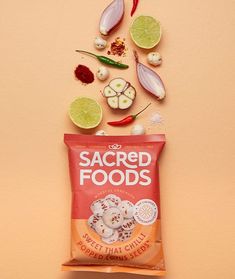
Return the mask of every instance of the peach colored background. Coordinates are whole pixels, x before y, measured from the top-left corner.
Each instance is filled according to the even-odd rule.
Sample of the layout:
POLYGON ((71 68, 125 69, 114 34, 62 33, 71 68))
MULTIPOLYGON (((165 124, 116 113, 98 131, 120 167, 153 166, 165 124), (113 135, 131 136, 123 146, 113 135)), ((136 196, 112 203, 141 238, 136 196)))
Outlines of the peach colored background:
MULTIPOLYGON (((72 279, 79 278, 92 279, 96 278, 133 279, 138 276, 93 274, 85 273, 61 273, 60 264, 69 258, 70 196, 70 189, 67 165, 66 149, 63 143, 63 132, 78 133, 78 129, 68 119, 67 110, 70 103, 76 96, 85 95, 93 97, 104 105, 104 120, 101 126, 110 134, 129 134, 130 126, 119 130, 107 126, 105 122, 109 119, 116 119, 120 117, 109 110, 99 92, 104 84, 97 82, 85 87, 73 78, 73 69, 79 63, 87 64, 95 72, 98 62, 88 57, 83 58, 73 51, 77 48, 93 50, 93 38, 98 34, 97 25, 101 11, 110 0, 74 0, 66 1, 56 0, 22 1, 0 1, 0 65, 1 116, 0 175, 1 179, 0 208, 1 219, 0 226, 1 241, 0 246, 0 279, 72 279)), ((167 279, 204 279, 235 278, 234 262, 235 256, 234 199, 235 195, 234 118, 234 75, 235 41, 234 24, 235 1, 223 0, 189 1, 141 0, 136 15, 143 14, 156 16, 162 23, 164 35, 158 49, 164 61, 158 71, 165 82, 167 90, 167 99, 161 104, 142 90, 137 83, 131 49, 135 46, 130 42, 127 30, 131 20, 129 16, 132 1, 126 0, 126 17, 120 29, 110 37, 110 42, 116 35, 125 36, 130 50, 124 61, 131 65, 128 71, 112 70, 112 77, 119 76, 126 77, 135 84, 138 91, 138 97, 131 112, 136 112, 151 100, 153 105, 137 122, 147 124, 149 133, 166 132, 168 141, 161 160, 161 190, 164 250, 168 272, 167 279), (159 111, 164 116, 164 125, 152 127, 148 122, 149 117, 153 111, 159 111)), ((142 51, 141 60, 146 60, 142 51)))

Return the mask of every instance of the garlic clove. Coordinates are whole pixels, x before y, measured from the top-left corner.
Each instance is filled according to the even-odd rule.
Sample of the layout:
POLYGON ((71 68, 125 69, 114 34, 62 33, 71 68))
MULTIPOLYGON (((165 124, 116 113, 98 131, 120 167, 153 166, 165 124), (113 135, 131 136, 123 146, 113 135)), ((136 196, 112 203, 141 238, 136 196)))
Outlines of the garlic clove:
POLYGON ((117 93, 112 89, 108 86, 106 86, 103 91, 103 96, 108 97, 112 97, 117 95, 117 93))
POLYGON ((119 93, 123 92, 126 87, 127 83, 124 79, 120 78, 116 78, 114 79, 111 81, 110 81, 109 85, 115 92, 119 93))
POLYGON ((99 67, 97 72, 96 75, 97 78, 102 81, 106 80, 109 76, 109 71, 106 67, 102 66, 100 67, 99 67))
POLYGON ((116 109, 119 107, 119 99, 116 95, 115 97, 111 97, 107 98, 107 100, 108 104, 111 108, 116 109))
POLYGON ((106 48, 107 44, 107 41, 100 37, 96 37, 94 41, 95 48, 100 50, 106 48))
POLYGON ((134 87, 131 86, 129 87, 122 93, 131 99, 134 100, 136 95, 136 91, 134 87))
POLYGON ((145 134, 146 130, 145 132, 145 128, 144 126, 140 124, 137 124, 133 126, 131 130, 131 134, 134 135, 141 135, 145 134))
POLYGON ((103 35, 109 35, 110 32, 116 27, 120 24, 123 18, 124 12, 124 0, 115 0, 111 2, 109 6, 106 7, 101 16, 99 27, 100 33, 103 35))
POLYGON ((122 96, 119 96, 119 108, 122 109, 126 109, 132 106, 133 101, 131 99, 124 95, 120 95, 122 96))

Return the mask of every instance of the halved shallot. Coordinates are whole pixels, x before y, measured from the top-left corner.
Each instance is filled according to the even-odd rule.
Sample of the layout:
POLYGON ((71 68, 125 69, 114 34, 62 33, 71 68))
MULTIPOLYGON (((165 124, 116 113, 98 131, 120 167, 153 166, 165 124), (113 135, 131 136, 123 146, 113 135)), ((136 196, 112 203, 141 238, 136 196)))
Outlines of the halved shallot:
POLYGON ((142 87, 150 93, 154 95, 160 100, 164 98, 166 94, 164 85, 159 75, 154 71, 148 67, 139 62, 138 55, 136 51, 134 51, 135 58, 136 62, 137 76, 140 83, 142 87))
POLYGON ((111 2, 109 6, 106 7, 101 16, 99 27, 100 33, 103 35, 109 35, 110 32, 121 23, 124 13, 124 0, 115 0, 111 2))

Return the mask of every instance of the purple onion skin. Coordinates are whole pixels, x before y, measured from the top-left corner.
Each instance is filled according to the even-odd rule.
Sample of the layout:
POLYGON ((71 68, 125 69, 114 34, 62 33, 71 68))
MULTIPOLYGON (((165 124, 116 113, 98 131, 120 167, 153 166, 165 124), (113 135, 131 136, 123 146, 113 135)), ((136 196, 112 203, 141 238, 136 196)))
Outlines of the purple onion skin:
POLYGON ((101 16, 99 27, 100 31, 101 34, 105 36, 109 35, 121 22, 123 18, 124 14, 124 9, 125 7, 124 0, 115 0, 109 4, 103 12, 101 16))
POLYGON ((159 75, 154 71, 148 67, 143 64, 139 62, 137 53, 135 52, 136 65, 137 75, 139 81, 141 85, 144 89, 158 98, 158 100, 160 100, 164 99, 166 94, 165 91, 165 87, 159 75))

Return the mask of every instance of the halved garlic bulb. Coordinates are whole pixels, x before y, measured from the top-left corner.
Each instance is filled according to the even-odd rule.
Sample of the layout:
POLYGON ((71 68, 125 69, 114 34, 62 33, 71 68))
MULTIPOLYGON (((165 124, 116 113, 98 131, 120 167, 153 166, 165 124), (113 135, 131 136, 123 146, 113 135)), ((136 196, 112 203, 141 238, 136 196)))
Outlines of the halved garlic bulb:
POLYGON ((123 110, 128 108, 131 107, 135 99, 136 95, 136 91, 134 87, 128 82, 125 80, 121 78, 116 78, 112 80, 111 80, 108 86, 105 87, 103 91, 103 96, 107 98, 107 102, 110 107, 114 109, 118 109, 118 108, 123 110))

